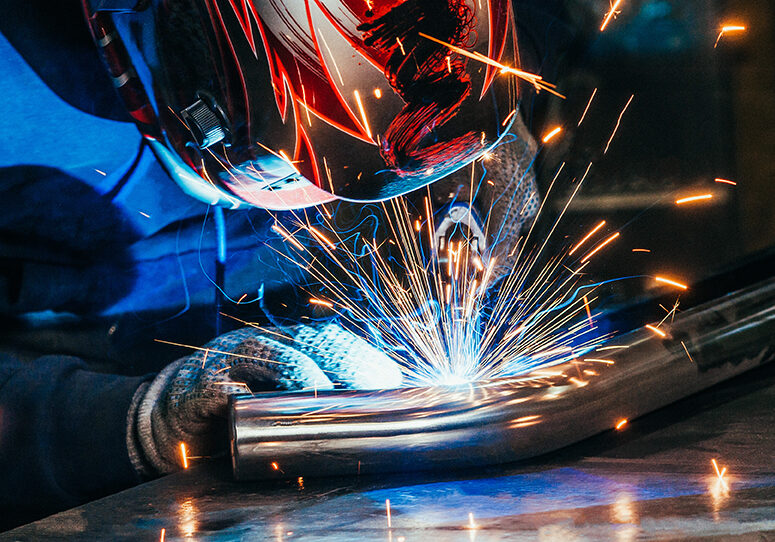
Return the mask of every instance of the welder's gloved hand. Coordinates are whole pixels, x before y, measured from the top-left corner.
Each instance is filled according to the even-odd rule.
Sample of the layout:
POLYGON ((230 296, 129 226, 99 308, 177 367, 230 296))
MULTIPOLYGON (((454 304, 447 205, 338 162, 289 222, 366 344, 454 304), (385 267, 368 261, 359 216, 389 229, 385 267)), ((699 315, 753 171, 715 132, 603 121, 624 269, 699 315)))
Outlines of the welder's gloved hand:
POLYGON ((483 160, 476 163, 472 181, 472 172, 470 166, 431 185, 430 189, 435 209, 442 209, 447 205, 460 203, 467 204, 471 203, 485 230, 487 252, 497 260, 494 277, 502 277, 510 272, 518 253, 514 248, 521 236, 525 235, 536 218, 541 201, 536 182, 534 162, 538 149, 537 142, 522 120, 521 114, 517 114, 508 134, 503 139, 483 160))
POLYGON ((180 443, 185 443, 190 456, 211 456, 225 450, 227 446, 226 417, 229 394, 274 390, 331 389, 337 382, 348 388, 365 389, 381 389, 399 387, 402 373, 394 361, 359 337, 336 324, 330 322, 279 329, 244 328, 218 337, 193 354, 173 362, 159 373, 154 380, 138 390, 129 413, 128 442, 129 454, 137 471, 147 476, 179 470, 181 466, 180 443))

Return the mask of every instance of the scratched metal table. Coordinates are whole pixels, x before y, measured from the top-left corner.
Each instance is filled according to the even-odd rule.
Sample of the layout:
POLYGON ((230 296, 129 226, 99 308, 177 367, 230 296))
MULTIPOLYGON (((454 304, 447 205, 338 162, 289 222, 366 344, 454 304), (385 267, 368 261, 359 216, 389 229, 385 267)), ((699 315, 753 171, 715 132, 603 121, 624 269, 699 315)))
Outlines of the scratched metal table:
POLYGON ((369 477, 265 483, 236 483, 225 463, 205 465, 143 485, 0 535, 0 540, 159 540, 163 528, 166 540, 227 540, 328 541, 351 540, 419 541, 564 540, 775 540, 775 364, 771 364, 635 421, 622 431, 606 433, 541 459, 505 468, 400 477, 369 477), (711 458, 727 469, 722 483, 714 472, 711 458), (391 528, 386 520, 386 499, 391 502, 391 528))

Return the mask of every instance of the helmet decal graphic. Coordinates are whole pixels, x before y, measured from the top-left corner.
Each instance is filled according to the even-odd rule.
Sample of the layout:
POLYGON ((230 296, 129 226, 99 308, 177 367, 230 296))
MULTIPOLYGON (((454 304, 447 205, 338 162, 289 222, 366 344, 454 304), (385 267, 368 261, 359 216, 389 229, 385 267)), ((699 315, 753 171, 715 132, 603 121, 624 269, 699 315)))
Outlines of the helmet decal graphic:
MULTIPOLYGON (((471 48, 477 40, 474 0, 297 0, 290 2, 275 0, 207 0, 212 19, 219 24, 238 65, 245 60, 237 58, 235 40, 241 40, 249 46, 256 60, 268 62, 276 108, 285 123, 292 114, 291 126, 295 131, 295 146, 292 159, 299 172, 320 186, 326 186, 320 171, 326 167, 320 162, 308 131, 314 117, 357 139, 377 146, 387 168, 402 176, 425 175, 453 160, 470 161, 480 154, 479 133, 474 130, 435 142, 433 134, 457 114, 460 106, 474 92, 467 68, 468 59, 451 51, 445 46, 422 37, 420 32, 457 47, 471 48), (361 100, 361 94, 368 91, 354 89, 347 67, 354 63, 371 66, 390 90, 401 100, 400 111, 379 130, 373 130, 361 100)), ((487 0, 489 54, 498 61, 503 53, 509 17, 508 0, 487 0)), ((498 70, 488 65, 482 89, 475 89, 477 98, 483 97, 498 70)), ((242 89, 247 107, 264 107, 268 104, 250 104, 249 89, 242 89)))

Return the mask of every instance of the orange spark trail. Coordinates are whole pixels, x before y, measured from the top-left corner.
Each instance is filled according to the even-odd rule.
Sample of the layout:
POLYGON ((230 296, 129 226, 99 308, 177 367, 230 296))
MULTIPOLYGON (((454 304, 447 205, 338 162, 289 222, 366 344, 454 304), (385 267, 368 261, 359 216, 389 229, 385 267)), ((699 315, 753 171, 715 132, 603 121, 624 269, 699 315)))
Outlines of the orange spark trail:
POLYGON ((364 107, 358 90, 354 90, 354 96, 358 106, 359 110, 368 138, 372 140, 372 133, 368 121, 364 107))
POLYGON ((666 335, 667 334, 663 331, 651 325, 646 325, 645 327, 656 334, 665 339, 666 335))
POLYGON ((735 182, 730 180, 718 178, 716 178, 715 181, 717 183, 729 184, 730 185, 735 186, 738 184, 735 182))
POLYGON ((689 352, 688 349, 683 341, 681 341, 681 343, 689 359, 693 364, 694 362, 694 361, 689 352))
POLYGON ((558 126, 552 130, 543 137, 542 142, 545 144, 552 140, 557 135, 562 132, 562 127, 558 126))
POLYGON ((635 95, 633 94, 628 101, 621 112, 618 119, 615 127, 608 141, 603 154, 607 154, 611 144, 619 128, 624 115, 633 100, 635 95))
POLYGON ((581 261, 581 263, 585 263, 587 261, 598 252, 613 241, 620 236, 619 231, 611 236, 602 243, 596 247, 593 251, 586 255, 581 261))
POLYGON ((622 429, 628 422, 628 420, 626 419, 622 419, 616 424, 615 429, 618 430, 622 429))
POLYGON ((704 195, 699 195, 682 198, 675 201, 676 204, 679 205, 692 202, 705 200, 709 200, 713 198, 713 194, 702 194, 704 195))
POLYGON ((325 306, 329 308, 333 308, 334 307, 333 303, 327 301, 314 298, 310 298, 309 303, 322 306, 325 306))
POLYGON ((598 89, 596 88, 595 88, 592 94, 582 115, 576 127, 580 127, 584 120, 588 112, 597 93, 598 89))
POLYGON ((728 33, 733 33, 742 32, 746 31, 746 27, 742 25, 724 25, 721 30, 714 45, 714 48, 717 48, 718 45, 723 36, 728 33))
POLYGON ((616 0, 616 2, 611 6, 610 10, 606 15, 600 29, 601 32, 605 31, 605 30, 610 22, 615 16, 619 7, 623 0, 616 0))
POLYGON ((304 250, 304 247, 289 233, 285 231, 277 224, 276 224, 271 227, 271 230, 280 235, 287 241, 300 250, 304 250))
POLYGON ((185 443, 181 442, 180 444, 180 448, 181 456, 183 467, 184 469, 188 469, 189 465, 188 464, 188 459, 186 447, 185 443))
POLYGON ((606 224, 606 221, 602 221, 585 236, 569 253, 569 255, 572 255, 585 243, 599 230, 606 224))
POLYGON ((678 288, 683 290, 687 290, 688 286, 684 284, 675 281, 662 277, 657 276, 656 278, 655 276, 655 281, 674 286, 678 288))
POLYGON ((386 506, 386 511, 388 528, 392 528, 391 514, 390 501, 388 498, 385 502, 386 506))
POLYGON ((554 90, 555 85, 545 82, 541 76, 513 68, 505 65, 479 53, 472 53, 465 49, 453 45, 421 32, 420 31, 419 35, 434 42, 442 45, 459 54, 495 67, 500 68, 502 73, 509 73, 530 83, 540 90, 544 90, 565 100, 565 96, 554 90))
POLYGON ((504 120, 501 125, 505 127, 508 122, 513 118, 517 111, 516 109, 513 109, 509 114, 504 120))
POLYGON ((587 316, 590 326, 594 326, 594 324, 588 301, 587 296, 583 296, 583 299, 585 306, 587 316))

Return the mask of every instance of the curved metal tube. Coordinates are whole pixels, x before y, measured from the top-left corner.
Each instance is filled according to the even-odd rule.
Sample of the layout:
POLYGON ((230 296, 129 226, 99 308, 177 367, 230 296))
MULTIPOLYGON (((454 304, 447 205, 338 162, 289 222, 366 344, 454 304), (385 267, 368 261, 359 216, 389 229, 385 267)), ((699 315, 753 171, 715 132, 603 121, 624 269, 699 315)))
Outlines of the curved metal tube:
POLYGON ((623 347, 606 351, 608 362, 578 361, 516 378, 507 378, 454 387, 414 388, 367 392, 351 391, 276 393, 233 397, 230 412, 230 431, 234 476, 241 480, 309 476, 320 476, 472 467, 511 462, 547 453, 614 427, 620 420, 638 417, 772 360, 775 341, 775 279, 680 314, 662 339, 644 328, 622 336, 608 345, 623 347))

